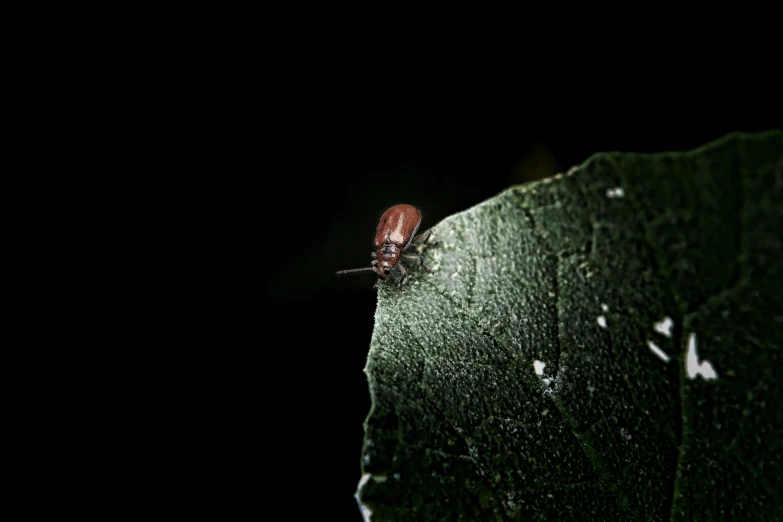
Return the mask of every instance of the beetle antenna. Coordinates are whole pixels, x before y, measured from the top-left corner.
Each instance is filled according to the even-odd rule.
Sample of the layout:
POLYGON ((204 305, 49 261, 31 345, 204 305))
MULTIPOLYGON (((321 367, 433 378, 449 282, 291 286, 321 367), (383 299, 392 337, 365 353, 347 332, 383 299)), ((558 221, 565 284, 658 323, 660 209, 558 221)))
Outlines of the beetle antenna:
POLYGON ((350 275, 365 273, 375 272, 372 267, 361 268, 344 270, 336 271, 335 275, 340 277, 350 275))

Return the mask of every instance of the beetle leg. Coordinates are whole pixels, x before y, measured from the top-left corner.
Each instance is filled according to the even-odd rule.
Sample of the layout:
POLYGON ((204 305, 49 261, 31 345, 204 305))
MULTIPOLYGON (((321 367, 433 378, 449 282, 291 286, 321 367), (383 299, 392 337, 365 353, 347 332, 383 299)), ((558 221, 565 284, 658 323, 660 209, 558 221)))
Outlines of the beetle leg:
POLYGON ((399 261, 398 260, 397 265, 402 275, 400 283, 400 288, 402 293, 406 293, 405 284, 405 282, 407 278, 407 270, 403 264, 399 261))
POLYGON ((436 242, 428 243, 432 233, 432 228, 426 231, 413 238, 412 243, 421 243, 422 246, 438 246, 441 242, 436 242))
POLYGON ((428 230, 418 235, 413 238, 412 243, 426 242, 429 238, 431 235, 431 229, 428 230))
POLYGON ((434 271, 425 266, 424 263, 423 257, 422 255, 412 254, 405 254, 401 256, 406 259, 417 260, 422 268, 431 274, 434 274, 434 271))

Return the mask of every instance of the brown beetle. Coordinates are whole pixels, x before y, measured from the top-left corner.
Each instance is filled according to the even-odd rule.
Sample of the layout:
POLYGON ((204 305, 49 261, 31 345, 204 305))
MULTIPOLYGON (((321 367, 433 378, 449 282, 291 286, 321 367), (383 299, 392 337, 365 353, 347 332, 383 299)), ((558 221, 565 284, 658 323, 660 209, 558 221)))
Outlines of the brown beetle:
POLYGON ((407 278, 407 270, 401 262, 401 258, 418 261, 420 266, 430 273, 434 272, 425 266, 421 254, 407 253, 412 245, 427 246, 438 246, 439 242, 428 243, 431 235, 431 229, 416 236, 417 231, 422 219, 422 214, 415 206, 404 204, 398 204, 386 210, 382 215, 379 221, 374 241, 376 251, 371 253, 372 260, 371 267, 338 271, 335 275, 340 276, 374 272, 378 274, 378 280, 375 284, 375 288, 387 279, 396 266, 402 274, 400 282, 401 291, 405 293, 405 282, 407 278))

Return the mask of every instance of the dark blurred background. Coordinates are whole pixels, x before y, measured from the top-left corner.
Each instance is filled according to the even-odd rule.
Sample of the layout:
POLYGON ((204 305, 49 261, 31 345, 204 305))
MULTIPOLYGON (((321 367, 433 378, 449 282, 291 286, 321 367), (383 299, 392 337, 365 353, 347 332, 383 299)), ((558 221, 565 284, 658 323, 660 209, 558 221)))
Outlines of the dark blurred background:
POLYGON ((718 123, 682 113, 637 112, 607 121, 598 113, 593 117, 561 117, 556 121, 526 119, 524 112, 505 113, 492 111, 467 117, 455 111, 451 117, 415 116, 407 111, 365 109, 360 105, 345 111, 339 106, 311 117, 285 131, 297 146, 279 151, 288 160, 265 166, 264 178, 270 181, 259 194, 259 205, 267 207, 253 239, 264 249, 265 267, 259 269, 263 290, 261 301, 263 323, 262 366, 263 378, 274 384, 274 396, 263 398, 259 411, 253 413, 276 442, 268 447, 283 461, 285 488, 300 498, 303 511, 315 510, 333 520, 353 522, 362 520, 353 496, 361 475, 360 464, 364 421, 371 406, 364 369, 371 338, 376 301, 373 275, 335 278, 334 270, 368 266, 379 213, 395 203, 410 203, 424 210, 421 231, 502 191, 506 187, 562 172, 600 151, 651 152, 692 149, 732 131, 757 131, 783 127, 779 112, 736 113, 718 123))

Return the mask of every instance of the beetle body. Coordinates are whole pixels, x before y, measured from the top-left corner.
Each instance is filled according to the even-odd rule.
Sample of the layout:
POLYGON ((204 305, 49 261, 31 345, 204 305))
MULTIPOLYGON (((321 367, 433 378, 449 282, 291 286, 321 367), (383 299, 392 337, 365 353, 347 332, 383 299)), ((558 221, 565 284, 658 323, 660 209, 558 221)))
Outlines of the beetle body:
POLYGON ((384 280, 399 262, 400 256, 409 246, 421 222, 422 216, 421 212, 414 206, 405 204, 398 204, 386 210, 380 218, 374 242, 376 250, 376 261, 372 265, 378 268, 377 272, 380 279, 384 280))
POLYGON ((432 273, 423 263, 422 253, 415 254, 408 252, 412 245, 425 246, 438 246, 438 242, 428 243, 431 234, 429 230, 417 236, 417 232, 422 219, 422 214, 418 208, 407 204, 398 204, 387 209, 381 216, 379 220, 374 241, 375 251, 370 254, 373 258, 370 268, 337 271, 338 276, 372 272, 378 275, 376 286, 384 282, 394 269, 398 269, 402 274, 400 285, 401 290, 405 292, 405 281, 407 277, 407 270, 402 262, 402 258, 416 260, 422 268, 432 273))

